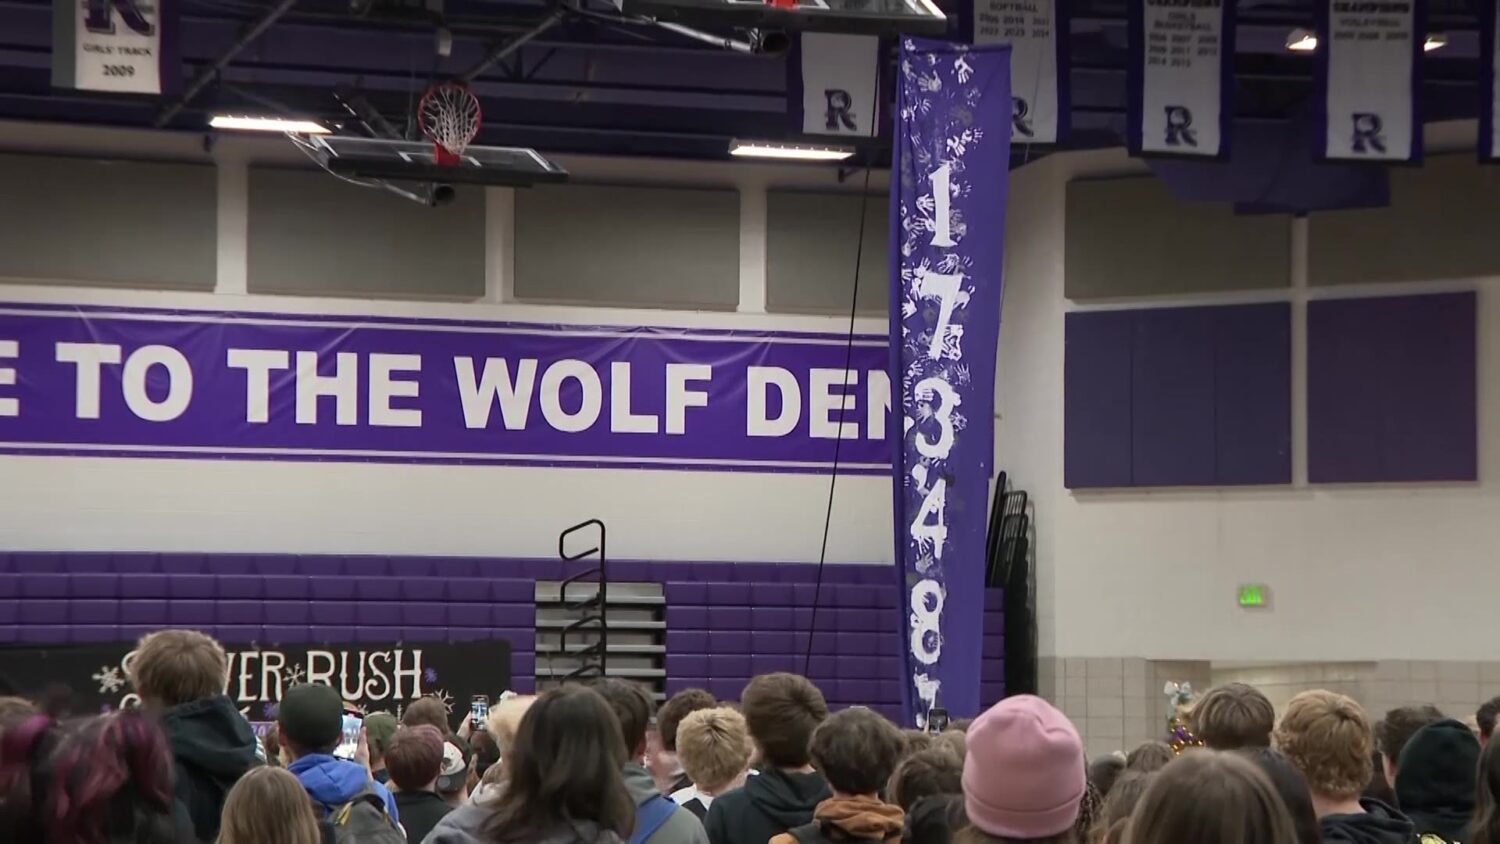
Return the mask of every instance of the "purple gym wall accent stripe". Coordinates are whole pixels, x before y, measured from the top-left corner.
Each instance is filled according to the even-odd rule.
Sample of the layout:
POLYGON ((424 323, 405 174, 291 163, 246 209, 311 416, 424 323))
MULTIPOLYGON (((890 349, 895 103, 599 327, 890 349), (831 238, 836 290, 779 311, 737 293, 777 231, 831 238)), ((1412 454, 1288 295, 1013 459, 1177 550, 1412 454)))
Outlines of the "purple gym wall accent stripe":
MULTIPOLYGON (((201 628, 232 644, 269 643, 456 641, 503 638, 510 642, 515 690, 533 691, 536 666, 534 583, 566 577, 588 561, 568 566, 554 560, 385 556, 0 552, 0 646, 123 642, 168 624, 201 628)), ((774 670, 802 671, 811 628, 816 564, 747 562, 668 562, 617 560, 611 563, 612 580, 662 583, 665 601, 667 692, 698 685, 734 701, 751 675, 774 670)), ((899 665, 902 643, 888 623, 898 598, 890 587, 891 564, 830 564, 823 567, 809 673, 834 707, 868 704, 896 720, 902 714, 899 665)), ((983 704, 994 703, 1003 693, 1004 640, 1001 590, 985 589, 980 679, 983 704)))
POLYGON ((1290 306, 1287 302, 1213 307, 1076 312, 1065 315, 1064 484, 1071 489, 1115 487, 1279 484, 1290 483, 1290 306))
POLYGON ((1308 304, 1308 479, 1314 483, 1355 483, 1477 480, 1477 397, 1476 292, 1450 294, 1314 301, 1308 304))

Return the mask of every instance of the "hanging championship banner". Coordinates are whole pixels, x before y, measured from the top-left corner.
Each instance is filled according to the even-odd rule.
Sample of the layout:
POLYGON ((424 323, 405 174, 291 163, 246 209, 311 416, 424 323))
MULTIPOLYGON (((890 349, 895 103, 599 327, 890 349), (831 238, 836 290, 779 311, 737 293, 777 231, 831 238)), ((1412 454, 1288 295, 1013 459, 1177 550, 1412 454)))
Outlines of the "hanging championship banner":
POLYGON ((1235 19, 1234 0, 1133 0, 1129 7, 1129 146, 1132 154, 1162 154, 1213 158, 1227 156, 1231 134, 1235 19))
POLYGON ((878 88, 879 38, 875 36, 816 32, 800 33, 788 65, 789 106, 794 116, 793 123, 803 134, 872 137, 878 133, 878 88))
POLYGON ((975 46, 1009 44, 1012 56, 1010 70, 1012 106, 1011 142, 1018 144, 1054 144, 1065 138, 1068 130, 1069 114, 1067 43, 1068 24, 1065 12, 1059 0, 973 0, 971 41, 975 46))
POLYGON ((953 717, 972 717, 979 708, 988 486, 992 458, 995 356, 1000 320, 1004 223, 1010 150, 1011 48, 1001 45, 974 47, 906 38, 900 55, 891 203, 891 383, 899 386, 899 421, 893 427, 895 551, 905 663, 903 698, 911 721, 922 726, 932 707, 944 707, 953 717))
POLYGON ((1500 112, 1500 86, 1496 85, 1497 63, 1500 59, 1500 51, 1497 47, 1497 21, 1500 17, 1500 0, 1481 0, 1480 17, 1481 60, 1480 73, 1481 107, 1478 152, 1481 160, 1491 162, 1500 161, 1500 146, 1497 142, 1495 130, 1496 117, 1500 112))
POLYGON ((1422 128, 1418 98, 1420 90, 1425 18, 1422 0, 1321 0, 1316 4, 1318 42, 1314 76, 1321 105, 1314 134, 1317 155, 1321 158, 1343 160, 1420 162, 1422 155, 1422 128))
POLYGON ((164 14, 164 6, 171 0, 54 0, 52 83, 53 87, 155 95, 175 91, 179 86, 180 64, 176 57, 175 17, 164 14))

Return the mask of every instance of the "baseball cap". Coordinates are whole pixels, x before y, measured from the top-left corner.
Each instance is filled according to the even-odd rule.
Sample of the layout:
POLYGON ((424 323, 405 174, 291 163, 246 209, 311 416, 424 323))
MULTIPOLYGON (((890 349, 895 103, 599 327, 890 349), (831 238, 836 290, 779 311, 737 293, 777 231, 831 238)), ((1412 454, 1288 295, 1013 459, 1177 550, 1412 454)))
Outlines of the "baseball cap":
POLYGON ((366 732, 368 745, 373 754, 383 754, 398 726, 398 722, 393 714, 386 712, 374 712, 366 716, 363 723, 366 732))
POLYGON ((322 750, 337 744, 342 736, 343 702, 338 692, 326 685, 303 684, 290 687, 284 694, 278 708, 277 719, 282 737, 306 751, 322 750))
POLYGON ((443 759, 442 764, 435 788, 438 793, 443 794, 452 793, 460 790, 465 787, 467 776, 467 765, 462 751, 452 741, 445 741, 443 747, 443 759))

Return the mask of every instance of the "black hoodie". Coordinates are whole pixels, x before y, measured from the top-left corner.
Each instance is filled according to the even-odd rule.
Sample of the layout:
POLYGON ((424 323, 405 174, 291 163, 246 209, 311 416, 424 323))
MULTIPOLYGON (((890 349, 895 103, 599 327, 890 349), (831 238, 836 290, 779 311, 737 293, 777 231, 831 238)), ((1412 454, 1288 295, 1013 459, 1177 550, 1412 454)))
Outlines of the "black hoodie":
POLYGON ((167 709, 162 716, 162 727, 168 741, 174 762, 174 782, 176 798, 185 808, 192 821, 197 838, 205 843, 215 841, 220 827, 220 817, 227 792, 246 771, 261 764, 256 752, 257 743, 253 730, 228 697, 221 695, 194 701, 167 709))
POLYGON ((711 844, 766 844, 771 837, 811 822, 817 804, 833 795, 824 777, 816 773, 790 773, 774 768, 769 768, 758 775, 749 777, 745 786, 714 798, 703 822, 711 844))
POLYGON ((1412 822, 1398 811, 1379 801, 1369 798, 1361 798, 1360 803, 1364 813, 1327 815, 1319 819, 1324 843, 1349 842, 1353 844, 1413 844, 1416 840, 1412 822))
POLYGON ((1405 746, 1397 761, 1395 792, 1400 809, 1411 819, 1417 835, 1432 834, 1451 842, 1464 840, 1475 805, 1477 772, 1480 747, 1471 730, 1463 723, 1451 718, 1427 725, 1415 733, 1405 746))

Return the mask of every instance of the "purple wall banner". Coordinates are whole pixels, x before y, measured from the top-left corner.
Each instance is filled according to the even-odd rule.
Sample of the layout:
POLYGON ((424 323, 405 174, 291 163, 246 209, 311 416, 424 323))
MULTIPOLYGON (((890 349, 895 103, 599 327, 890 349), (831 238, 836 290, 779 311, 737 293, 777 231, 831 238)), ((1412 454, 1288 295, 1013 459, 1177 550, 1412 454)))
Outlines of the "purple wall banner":
POLYGON ((0 304, 0 452, 160 457, 513 464, 828 472, 840 436, 839 471, 881 475, 889 472, 889 342, 882 336, 856 335, 847 377, 845 335, 664 328, 585 326, 15 304, 0 304))
POLYGON ((1500 15, 1500 0, 1480 0, 1480 36, 1481 46, 1480 81, 1481 100, 1479 113, 1480 125, 1478 152, 1481 161, 1490 162, 1500 160, 1500 146, 1497 142, 1495 130, 1496 117, 1500 114, 1500 86, 1496 86, 1497 64, 1500 60, 1500 51, 1497 47, 1497 39, 1500 35, 1496 22, 1500 15))
POLYGON ((1131 154, 1170 155, 1221 159, 1229 153, 1233 112, 1233 66, 1235 51, 1235 3, 1231 0, 1134 0, 1129 4, 1128 115, 1128 140, 1131 154))
POLYGON ((903 699, 912 722, 922 725, 935 705, 957 717, 973 716, 979 708, 988 492, 993 449, 994 371, 1000 319, 1004 224, 1011 135, 1011 48, 1007 45, 972 47, 906 38, 901 47, 891 205, 891 382, 899 386, 900 425, 892 431, 896 575, 902 595, 900 627, 904 643, 903 699))
POLYGON ((1315 80, 1318 122, 1314 132, 1315 153, 1321 159, 1418 163, 1422 160, 1421 71, 1425 33, 1425 6, 1422 0, 1383 0, 1374 3, 1349 0, 1317 0, 1315 80))

